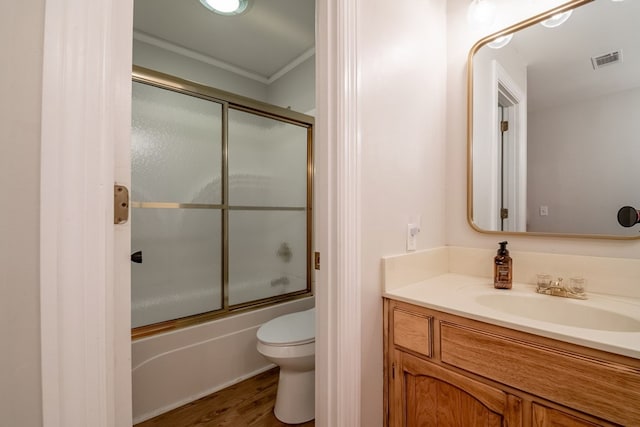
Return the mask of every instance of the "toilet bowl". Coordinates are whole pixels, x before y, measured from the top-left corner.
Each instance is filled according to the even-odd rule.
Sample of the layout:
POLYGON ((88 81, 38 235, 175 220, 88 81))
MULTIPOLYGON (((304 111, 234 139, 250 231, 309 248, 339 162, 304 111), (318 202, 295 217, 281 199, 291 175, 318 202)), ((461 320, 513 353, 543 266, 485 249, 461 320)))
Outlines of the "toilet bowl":
POLYGON ((257 349, 265 358, 279 366, 280 370, 274 414, 281 421, 288 424, 297 424, 312 420, 315 416, 315 308, 308 310, 280 316, 263 324, 257 331, 257 349))

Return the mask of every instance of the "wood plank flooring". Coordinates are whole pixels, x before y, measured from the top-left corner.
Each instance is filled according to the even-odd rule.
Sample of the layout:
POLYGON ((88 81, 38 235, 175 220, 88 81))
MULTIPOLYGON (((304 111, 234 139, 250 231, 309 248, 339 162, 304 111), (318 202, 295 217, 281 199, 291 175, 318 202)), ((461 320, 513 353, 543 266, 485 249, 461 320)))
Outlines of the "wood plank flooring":
MULTIPOLYGON (((136 425, 135 427, 279 427, 288 425, 277 420, 273 414, 278 380, 278 368, 274 368, 242 382, 156 417, 136 425)), ((308 427, 315 426, 314 420, 303 424, 297 424, 301 427, 308 427)))

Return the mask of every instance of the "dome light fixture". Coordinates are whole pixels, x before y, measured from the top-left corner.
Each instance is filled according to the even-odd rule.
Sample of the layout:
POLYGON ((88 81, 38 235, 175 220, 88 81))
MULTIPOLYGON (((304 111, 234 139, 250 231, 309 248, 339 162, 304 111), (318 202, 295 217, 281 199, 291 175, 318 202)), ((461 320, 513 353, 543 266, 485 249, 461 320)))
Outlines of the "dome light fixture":
POLYGON ((541 22, 541 26, 542 25, 548 28, 554 28, 559 26, 566 22, 572 14, 573 10, 570 10, 562 13, 555 14, 551 17, 541 22))
POLYGON ((493 49, 499 49, 505 46, 510 42, 513 37, 513 33, 497 37, 489 43, 488 42, 487 46, 493 49))
POLYGON ((241 14, 245 12, 249 4, 249 0, 200 0, 200 2, 204 7, 213 12, 222 15, 228 16, 232 16, 241 14))

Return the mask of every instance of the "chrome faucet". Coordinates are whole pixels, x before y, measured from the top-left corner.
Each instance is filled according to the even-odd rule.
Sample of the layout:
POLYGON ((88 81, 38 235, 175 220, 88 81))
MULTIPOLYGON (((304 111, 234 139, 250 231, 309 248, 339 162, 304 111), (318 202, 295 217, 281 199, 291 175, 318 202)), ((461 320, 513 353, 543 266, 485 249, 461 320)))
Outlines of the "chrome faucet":
POLYGON ((563 283, 563 278, 559 278, 554 281, 550 280, 549 282, 538 282, 536 290, 537 293, 561 297, 577 299, 588 299, 584 289, 573 289, 563 283))

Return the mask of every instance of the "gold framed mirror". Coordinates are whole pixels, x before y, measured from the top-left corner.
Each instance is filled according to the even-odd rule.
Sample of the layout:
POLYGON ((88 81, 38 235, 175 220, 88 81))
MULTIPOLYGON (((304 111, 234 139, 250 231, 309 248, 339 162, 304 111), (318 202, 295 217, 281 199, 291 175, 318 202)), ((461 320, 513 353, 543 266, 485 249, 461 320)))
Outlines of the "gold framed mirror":
POLYGON ((617 211, 624 206, 640 206, 640 188, 637 177, 640 170, 640 34, 637 24, 640 20, 640 2, 633 0, 575 0, 482 39, 471 48, 468 60, 468 188, 467 205, 468 221, 475 230, 486 233, 625 239, 640 239, 640 225, 626 228, 618 224, 617 211))

